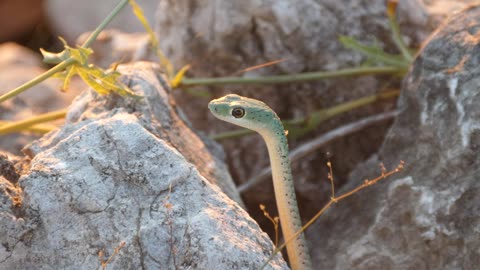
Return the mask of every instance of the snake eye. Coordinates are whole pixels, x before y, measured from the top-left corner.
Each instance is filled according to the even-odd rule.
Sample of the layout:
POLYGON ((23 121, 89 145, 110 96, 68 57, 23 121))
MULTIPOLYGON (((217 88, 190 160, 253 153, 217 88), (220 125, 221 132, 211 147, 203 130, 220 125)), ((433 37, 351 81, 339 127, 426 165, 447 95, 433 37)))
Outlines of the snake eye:
POLYGON ((240 118, 244 116, 245 114, 245 110, 243 108, 239 107, 235 107, 235 109, 234 107, 231 114, 236 118, 240 118))

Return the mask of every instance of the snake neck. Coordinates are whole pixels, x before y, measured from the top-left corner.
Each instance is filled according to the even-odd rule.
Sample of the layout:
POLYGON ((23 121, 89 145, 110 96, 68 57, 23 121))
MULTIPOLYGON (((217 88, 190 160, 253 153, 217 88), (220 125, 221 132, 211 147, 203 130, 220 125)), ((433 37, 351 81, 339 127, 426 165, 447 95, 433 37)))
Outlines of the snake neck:
MULTIPOLYGON (((295 233, 301 229, 302 225, 299 213, 295 192, 293 179, 291 171, 290 161, 288 157, 288 143, 283 126, 278 120, 278 123, 274 123, 270 130, 261 134, 265 141, 268 149, 272 171, 272 175, 274 187, 276 202, 280 219, 282 230, 285 240, 290 239, 295 233)), ((305 239, 303 233, 301 235, 287 244, 287 251, 292 269, 310 269, 311 265, 305 239)))

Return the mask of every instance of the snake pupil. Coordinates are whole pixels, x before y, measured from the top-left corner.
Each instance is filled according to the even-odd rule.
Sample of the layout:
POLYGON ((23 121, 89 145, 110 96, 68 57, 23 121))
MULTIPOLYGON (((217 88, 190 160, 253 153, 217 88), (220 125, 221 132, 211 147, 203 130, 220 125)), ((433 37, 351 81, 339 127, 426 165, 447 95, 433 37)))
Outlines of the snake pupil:
POLYGON ((244 116, 245 112, 245 110, 244 109, 240 107, 237 107, 232 110, 232 115, 236 118, 240 118, 244 116))

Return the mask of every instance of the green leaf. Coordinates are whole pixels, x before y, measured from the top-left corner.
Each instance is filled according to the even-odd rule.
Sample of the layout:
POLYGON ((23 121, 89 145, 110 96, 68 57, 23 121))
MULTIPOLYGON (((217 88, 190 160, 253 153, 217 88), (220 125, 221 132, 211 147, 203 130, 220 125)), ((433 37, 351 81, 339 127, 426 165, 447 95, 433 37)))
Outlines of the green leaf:
POLYGON ((65 47, 66 49, 69 53, 71 58, 75 59, 79 65, 88 65, 88 58, 93 52, 93 50, 89 48, 85 48, 79 47, 76 49, 66 46, 65 47))
POLYGON ((133 97, 140 98, 144 96, 135 94, 135 92, 127 86, 118 80, 121 74, 115 71, 105 72, 101 69, 93 66, 89 66, 88 68, 83 67, 77 70, 82 79, 84 79, 94 90, 100 94, 106 94, 112 91, 118 94, 123 96, 127 95, 133 97))
POLYGON ((370 46, 364 45, 359 42, 353 38, 346 36, 340 36, 339 40, 345 48, 351 49, 359 52, 365 55, 372 63, 383 64, 400 67, 404 67, 406 68, 410 65, 409 62, 404 59, 402 55, 397 55, 386 53, 378 46, 370 46))

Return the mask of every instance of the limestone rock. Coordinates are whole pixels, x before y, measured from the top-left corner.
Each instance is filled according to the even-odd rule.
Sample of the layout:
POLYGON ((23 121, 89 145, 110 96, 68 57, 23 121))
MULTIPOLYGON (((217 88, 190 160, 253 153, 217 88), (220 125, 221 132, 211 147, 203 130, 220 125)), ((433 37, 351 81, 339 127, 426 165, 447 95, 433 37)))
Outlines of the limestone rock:
MULTIPOLYGON (((13 214, 2 208, 1 216, 9 222, 0 222, 2 229, 0 251, 0 269, 34 268, 39 269, 99 269, 102 261, 113 255, 107 269, 259 269, 274 248, 267 236, 239 205, 225 195, 214 183, 223 188, 230 197, 239 201, 238 193, 228 189, 233 185, 225 167, 180 117, 169 89, 153 64, 139 63, 134 65, 119 67, 127 84, 145 98, 137 99, 113 95, 99 96, 92 91, 83 92, 74 102, 70 108, 65 126, 35 142, 24 150, 32 157, 30 170, 19 179, 23 194, 21 213, 13 214)), ((285 262, 278 254, 269 264, 268 269, 287 269, 285 262)))
POLYGON ((480 32, 480 6, 474 6, 452 17, 432 35, 422 49, 404 82, 399 104, 400 113, 387 135, 379 153, 352 173, 349 184, 344 187, 343 191, 349 190, 358 185, 365 179, 379 175, 378 164, 382 161, 390 168, 403 159, 406 163, 405 171, 372 187, 331 209, 308 233, 309 238, 315 244, 313 252, 316 264, 322 269, 421 269, 477 269, 480 264, 480 168, 479 146, 480 142, 480 96, 478 88, 480 81, 480 69, 478 65, 478 44, 480 32))

